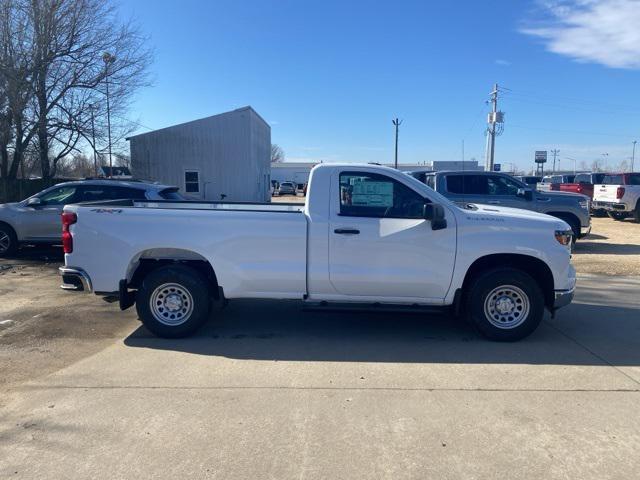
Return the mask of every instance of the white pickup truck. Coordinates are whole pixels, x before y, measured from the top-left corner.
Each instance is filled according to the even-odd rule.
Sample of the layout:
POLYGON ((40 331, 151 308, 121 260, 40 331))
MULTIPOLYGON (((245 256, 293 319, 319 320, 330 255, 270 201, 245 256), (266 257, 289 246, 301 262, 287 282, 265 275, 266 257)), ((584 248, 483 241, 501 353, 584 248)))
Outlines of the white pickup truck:
POLYGON ((514 341, 529 335, 540 324, 545 308, 552 312, 571 302, 577 277, 570 261, 571 229, 563 220, 534 212, 511 208, 475 205, 460 208, 419 181, 396 170, 373 165, 325 164, 312 169, 305 204, 250 204, 155 201, 127 201, 65 206, 63 214, 63 241, 66 265, 60 269, 64 288, 118 296, 123 309, 135 303, 140 319, 151 332, 164 337, 180 337, 194 332, 211 314, 212 298, 220 300, 244 298, 295 299, 319 305, 350 304, 431 310, 443 308, 464 316, 491 340, 514 341))
POLYGON ((616 220, 623 220, 628 217, 633 217, 636 222, 640 223, 640 173, 622 173, 618 174, 608 174, 603 177, 602 184, 594 185, 593 204, 593 208, 605 210, 610 217, 616 220))

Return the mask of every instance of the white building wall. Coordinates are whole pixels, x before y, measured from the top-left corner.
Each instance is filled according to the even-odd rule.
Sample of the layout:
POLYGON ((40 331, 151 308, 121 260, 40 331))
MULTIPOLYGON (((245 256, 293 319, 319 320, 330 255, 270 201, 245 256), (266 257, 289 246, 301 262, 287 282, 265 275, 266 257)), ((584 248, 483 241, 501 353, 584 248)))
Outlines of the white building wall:
POLYGON ((262 202, 270 199, 268 182, 271 138, 269 125, 249 106, 241 109, 135 136, 130 138, 132 172, 134 177, 178 186, 185 195, 207 200, 220 200, 223 194, 227 201, 253 201, 262 202), (199 172, 200 192, 195 194, 185 192, 185 174, 187 170, 199 172))

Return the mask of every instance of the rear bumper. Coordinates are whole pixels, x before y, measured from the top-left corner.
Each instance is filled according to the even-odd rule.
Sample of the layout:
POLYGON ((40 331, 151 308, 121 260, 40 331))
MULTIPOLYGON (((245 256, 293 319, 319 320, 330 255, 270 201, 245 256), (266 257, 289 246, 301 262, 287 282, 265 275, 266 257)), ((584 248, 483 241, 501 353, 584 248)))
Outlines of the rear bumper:
POLYGON ((92 284, 90 278, 85 271, 79 268, 63 266, 59 268, 59 273, 62 278, 61 288, 65 290, 71 290, 88 292, 92 292, 92 284))
POLYGON ((623 203, 609 202, 598 201, 594 201, 591 208, 597 209, 601 209, 609 211, 630 211, 627 204, 623 203))
POLYGON ((555 293, 554 304, 553 309, 556 310, 562 307, 569 305, 572 301, 573 297, 574 297, 575 287, 568 290, 556 290, 555 293))

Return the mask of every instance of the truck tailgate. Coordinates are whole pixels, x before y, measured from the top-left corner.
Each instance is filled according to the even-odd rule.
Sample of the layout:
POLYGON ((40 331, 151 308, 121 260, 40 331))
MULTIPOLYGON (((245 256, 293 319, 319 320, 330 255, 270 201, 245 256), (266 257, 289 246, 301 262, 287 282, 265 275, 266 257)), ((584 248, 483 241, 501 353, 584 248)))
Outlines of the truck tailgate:
POLYGON ((620 200, 617 197, 617 192, 620 185, 609 185, 599 184, 594 186, 594 201, 611 202, 616 202, 620 200))

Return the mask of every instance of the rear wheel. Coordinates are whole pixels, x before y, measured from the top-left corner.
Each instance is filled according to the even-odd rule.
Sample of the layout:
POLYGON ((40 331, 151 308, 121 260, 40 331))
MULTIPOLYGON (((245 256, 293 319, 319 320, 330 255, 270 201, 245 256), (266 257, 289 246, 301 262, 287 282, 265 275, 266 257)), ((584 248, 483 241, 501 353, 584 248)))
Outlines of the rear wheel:
POLYGON ((156 335, 166 338, 177 338, 187 336, 195 332, 207 319, 209 314, 210 298, 206 280, 194 269, 181 265, 171 265, 156 269, 144 278, 141 286, 136 295, 136 308, 139 316, 146 328, 156 335))
POLYGON ((13 255, 17 252, 18 248, 18 242, 16 234, 12 227, 4 223, 0 223, 0 257, 5 257, 13 255))
POLYGON ((617 221, 621 221, 625 219, 627 216, 627 214, 622 212, 612 211, 608 211, 607 214, 609 217, 617 221))
POLYGON ((466 297, 466 314, 471 323, 487 338, 497 341, 516 341, 528 336, 537 328, 543 317, 544 311, 544 296, 536 281, 529 275, 523 271, 511 268, 502 268, 486 271, 473 280, 466 297))

